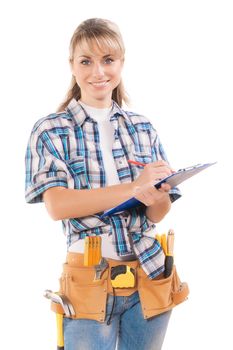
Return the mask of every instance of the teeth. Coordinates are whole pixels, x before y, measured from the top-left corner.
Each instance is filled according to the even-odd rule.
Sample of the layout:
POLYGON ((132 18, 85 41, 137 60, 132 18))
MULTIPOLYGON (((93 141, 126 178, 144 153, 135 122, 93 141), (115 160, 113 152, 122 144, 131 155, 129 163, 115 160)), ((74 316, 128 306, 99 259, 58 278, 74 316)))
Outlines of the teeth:
POLYGON ((105 82, 96 82, 92 83, 92 85, 97 86, 103 86, 107 84, 107 81, 103 81, 105 82))

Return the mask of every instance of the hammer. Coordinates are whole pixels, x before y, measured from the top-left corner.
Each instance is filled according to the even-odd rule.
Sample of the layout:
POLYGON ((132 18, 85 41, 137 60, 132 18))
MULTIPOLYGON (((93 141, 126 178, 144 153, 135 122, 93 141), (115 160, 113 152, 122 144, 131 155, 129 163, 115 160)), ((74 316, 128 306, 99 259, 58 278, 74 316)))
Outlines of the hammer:
MULTIPOLYGON (((69 300, 65 295, 57 293, 55 293, 50 290, 45 290, 44 295, 47 299, 49 299, 53 302, 61 305, 63 309, 64 313, 67 317, 75 316, 75 312, 73 307, 69 300)), ((57 329, 57 350, 64 350, 64 345, 63 326, 63 315, 58 313, 56 313, 57 329)))

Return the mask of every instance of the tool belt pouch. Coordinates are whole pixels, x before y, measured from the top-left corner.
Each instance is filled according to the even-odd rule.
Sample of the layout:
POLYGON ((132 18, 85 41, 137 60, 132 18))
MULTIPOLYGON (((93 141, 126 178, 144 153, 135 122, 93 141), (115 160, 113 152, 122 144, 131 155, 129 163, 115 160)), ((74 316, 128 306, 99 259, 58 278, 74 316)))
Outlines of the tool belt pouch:
POLYGON ((138 289, 140 297, 143 314, 145 319, 152 317, 169 310, 180 303, 186 300, 189 293, 189 289, 187 283, 181 283, 175 267, 174 265, 171 275, 167 278, 155 279, 152 280, 148 278, 144 271, 140 267, 138 270, 138 289))
MULTIPOLYGON (((66 262, 63 266, 63 271, 62 275, 60 279, 60 288, 59 293, 64 294, 70 301, 75 311, 75 316, 71 317, 77 319, 81 318, 90 319, 96 320, 100 322, 104 322, 105 315, 106 311, 107 291, 107 284, 108 270, 105 271, 99 280, 95 280, 95 271, 94 267, 77 267, 69 266, 66 262)), ((62 307, 58 304, 51 302, 51 309, 58 313, 64 313, 62 307)))

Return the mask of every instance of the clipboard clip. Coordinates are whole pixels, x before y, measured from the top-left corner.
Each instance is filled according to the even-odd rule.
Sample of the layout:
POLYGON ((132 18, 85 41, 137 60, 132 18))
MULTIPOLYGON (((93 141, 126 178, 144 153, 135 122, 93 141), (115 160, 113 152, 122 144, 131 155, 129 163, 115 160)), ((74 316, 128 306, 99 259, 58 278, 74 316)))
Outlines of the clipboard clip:
POLYGON ((178 171, 176 172, 187 171, 193 169, 194 169, 203 165, 203 164, 200 163, 198 164, 184 168, 178 169, 178 171))

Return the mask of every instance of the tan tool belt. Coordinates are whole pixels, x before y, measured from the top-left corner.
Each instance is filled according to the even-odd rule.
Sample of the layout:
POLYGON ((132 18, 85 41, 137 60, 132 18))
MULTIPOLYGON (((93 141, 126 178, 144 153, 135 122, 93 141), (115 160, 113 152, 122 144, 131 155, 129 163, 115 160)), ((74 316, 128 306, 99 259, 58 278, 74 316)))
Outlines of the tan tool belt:
MULTIPOLYGON (((188 287, 186 283, 181 283, 174 265, 172 274, 167 279, 160 276, 156 279, 150 280, 139 265, 138 261, 122 261, 107 259, 109 266, 103 273, 100 279, 95 282, 95 270, 93 266, 83 266, 83 254, 75 253, 68 253, 66 262, 63 266, 63 271, 60 280, 60 288, 59 292, 67 296, 74 308, 76 315, 72 318, 83 318, 96 320, 101 322, 105 322, 107 297, 108 294, 113 294, 113 291, 110 279, 110 271, 111 267, 119 265, 128 265, 136 270, 136 286, 132 288, 115 289, 115 296, 128 296, 138 290, 144 318, 149 318, 166 311, 172 308, 186 299, 189 293, 188 287)), ((59 305, 52 302, 51 306, 52 310, 59 313, 63 313, 62 309, 59 305)))

